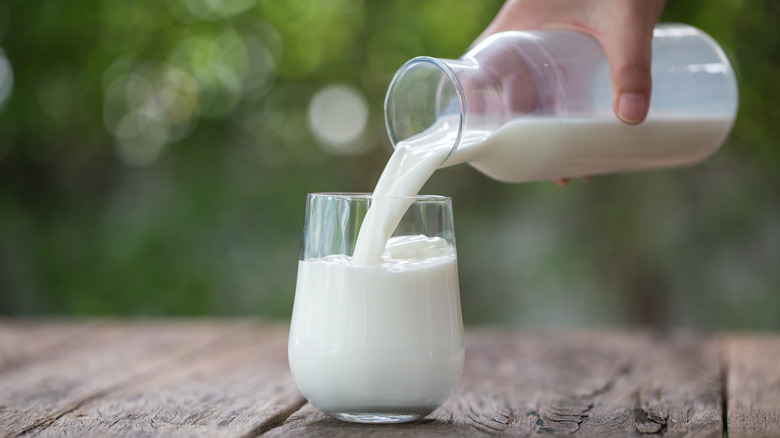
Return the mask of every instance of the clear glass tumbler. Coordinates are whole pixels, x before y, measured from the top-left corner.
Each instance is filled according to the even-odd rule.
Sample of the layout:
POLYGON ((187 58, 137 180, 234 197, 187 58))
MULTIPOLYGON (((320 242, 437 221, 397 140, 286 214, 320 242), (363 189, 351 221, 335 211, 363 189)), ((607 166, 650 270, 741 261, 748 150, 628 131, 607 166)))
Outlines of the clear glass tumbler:
POLYGON ((308 196, 288 350, 291 372, 301 392, 319 410, 339 420, 367 423, 397 423, 417 420, 437 409, 450 395, 460 377, 464 359, 464 344, 451 203, 449 198, 437 196, 416 196, 387 245, 381 264, 369 267, 352 266, 351 260, 361 223, 372 201, 370 194, 319 193, 308 196))

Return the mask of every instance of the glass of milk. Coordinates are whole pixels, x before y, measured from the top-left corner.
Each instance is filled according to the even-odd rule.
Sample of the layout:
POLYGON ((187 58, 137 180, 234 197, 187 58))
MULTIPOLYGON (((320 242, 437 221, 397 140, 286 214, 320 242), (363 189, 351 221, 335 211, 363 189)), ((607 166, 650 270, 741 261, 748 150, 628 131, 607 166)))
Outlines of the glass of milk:
MULTIPOLYGON (((409 205, 394 232, 387 242, 380 261, 369 266, 353 264, 351 259, 362 222, 373 199, 371 194, 316 193, 308 196, 288 350, 291 372, 301 392, 319 410, 339 420, 366 423, 393 423, 414 421, 430 413, 444 403, 459 380, 464 360, 464 344, 451 199, 439 196, 399 197, 391 200, 402 206, 409 205)), ((387 239, 378 235, 369 238, 387 239)))

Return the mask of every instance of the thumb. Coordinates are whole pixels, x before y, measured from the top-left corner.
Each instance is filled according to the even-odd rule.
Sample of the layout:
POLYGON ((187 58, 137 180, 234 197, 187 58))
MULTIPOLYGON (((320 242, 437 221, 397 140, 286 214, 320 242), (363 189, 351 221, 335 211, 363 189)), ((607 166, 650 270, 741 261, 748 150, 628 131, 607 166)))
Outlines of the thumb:
POLYGON ((632 29, 625 32, 632 34, 610 40, 614 43, 607 43, 604 47, 609 65, 611 76, 613 95, 613 110, 619 119, 628 124, 639 124, 646 118, 649 109, 652 86, 651 69, 651 56, 650 37, 632 29))
POLYGON ((639 124, 646 118, 649 109, 652 86, 651 68, 653 27, 657 19, 644 11, 633 10, 629 9, 625 13, 625 20, 611 20, 604 30, 602 42, 610 69, 613 93, 613 110, 619 119, 628 124, 639 124))

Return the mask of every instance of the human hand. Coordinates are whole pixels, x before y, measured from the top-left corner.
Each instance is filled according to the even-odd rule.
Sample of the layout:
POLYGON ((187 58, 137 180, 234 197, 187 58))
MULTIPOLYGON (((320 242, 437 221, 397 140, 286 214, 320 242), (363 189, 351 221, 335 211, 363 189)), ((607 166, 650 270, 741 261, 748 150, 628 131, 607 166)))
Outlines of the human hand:
POLYGON ((654 26, 658 21, 665 5, 665 0, 508 0, 491 23, 476 41, 498 32, 515 30, 569 29, 589 34, 598 40, 604 49, 610 70, 613 93, 613 110, 620 120, 628 124, 639 124, 646 118, 649 108, 652 84, 651 77, 651 44, 654 26))

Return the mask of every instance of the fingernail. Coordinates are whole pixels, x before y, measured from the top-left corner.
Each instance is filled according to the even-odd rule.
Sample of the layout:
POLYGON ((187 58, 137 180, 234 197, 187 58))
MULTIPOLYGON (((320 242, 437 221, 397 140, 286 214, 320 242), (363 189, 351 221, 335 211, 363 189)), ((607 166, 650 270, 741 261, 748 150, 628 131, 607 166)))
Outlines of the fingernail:
POLYGON ((634 93, 622 93, 619 98, 617 115, 624 123, 635 124, 640 123, 645 118, 648 107, 648 103, 645 95, 634 93))

